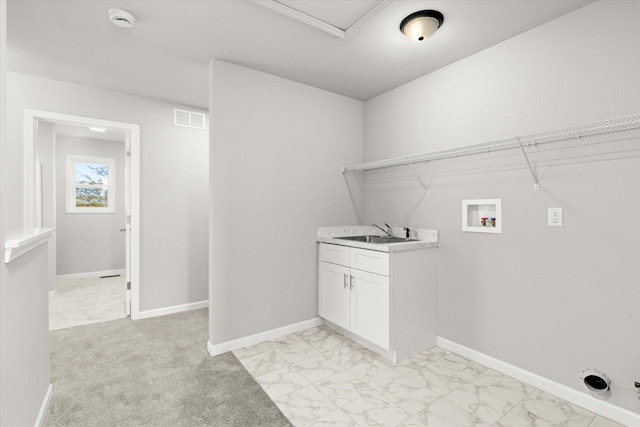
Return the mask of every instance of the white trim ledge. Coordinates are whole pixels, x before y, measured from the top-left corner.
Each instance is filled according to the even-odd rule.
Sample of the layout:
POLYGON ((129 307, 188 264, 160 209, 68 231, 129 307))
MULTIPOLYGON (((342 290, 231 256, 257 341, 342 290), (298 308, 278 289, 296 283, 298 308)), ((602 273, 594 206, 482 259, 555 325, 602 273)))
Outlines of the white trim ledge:
POLYGON ((311 328, 322 325, 324 321, 319 317, 308 320, 259 333, 241 338, 217 344, 212 344, 210 340, 207 343, 207 350, 211 356, 216 356, 224 353, 260 343, 261 342, 277 338, 311 328))
POLYGON ((31 228, 29 229, 19 229, 9 230, 7 234, 7 239, 5 242, 5 264, 7 264, 19 257, 25 254, 39 246, 48 242, 49 238, 55 230, 54 228, 31 228))
POLYGON ((437 345, 472 360, 517 379, 586 409, 624 425, 640 425, 640 415, 626 409, 592 397, 585 393, 536 374, 470 348, 438 336, 437 345))
POLYGON ((209 307, 209 300, 205 300, 196 302, 179 305, 172 306, 156 309, 141 311, 136 315, 132 314, 132 319, 137 320, 172 314, 205 308, 209 307))
POLYGON ((34 426, 35 427, 41 427, 43 424, 50 404, 52 396, 52 384, 49 384, 45 395, 34 426))

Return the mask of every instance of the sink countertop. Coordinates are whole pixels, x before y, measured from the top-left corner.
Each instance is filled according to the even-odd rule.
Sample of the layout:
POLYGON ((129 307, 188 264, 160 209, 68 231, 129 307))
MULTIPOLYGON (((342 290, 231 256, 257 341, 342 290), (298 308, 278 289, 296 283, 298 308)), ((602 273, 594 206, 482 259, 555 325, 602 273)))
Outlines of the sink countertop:
POLYGON ((420 230, 418 236, 421 240, 381 244, 340 239, 336 237, 341 237, 367 235, 381 235, 380 231, 371 226, 341 226, 339 227, 318 227, 316 241, 318 242, 358 248, 367 249, 384 252, 394 252, 438 247, 437 235, 437 231, 433 230, 420 230))

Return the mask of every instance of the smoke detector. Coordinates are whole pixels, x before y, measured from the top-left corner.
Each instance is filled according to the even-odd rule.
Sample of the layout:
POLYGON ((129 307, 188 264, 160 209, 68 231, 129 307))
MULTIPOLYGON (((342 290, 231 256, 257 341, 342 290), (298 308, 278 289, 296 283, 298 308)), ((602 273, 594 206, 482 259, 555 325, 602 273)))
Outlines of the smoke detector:
POLYGON ((134 26, 136 19, 131 13, 124 10, 118 9, 109 9, 108 12, 110 20, 113 24, 119 27, 124 28, 131 28, 134 26))

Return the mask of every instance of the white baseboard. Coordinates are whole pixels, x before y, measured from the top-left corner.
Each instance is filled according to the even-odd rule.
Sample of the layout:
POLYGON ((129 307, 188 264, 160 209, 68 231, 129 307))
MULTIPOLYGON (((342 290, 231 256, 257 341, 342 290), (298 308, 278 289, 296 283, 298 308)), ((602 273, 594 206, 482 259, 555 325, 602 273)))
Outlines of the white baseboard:
POLYGON ((48 294, 49 298, 55 297, 56 293, 56 289, 53 290, 49 291, 48 290, 48 294))
POLYGON ((120 275, 124 276, 126 272, 125 269, 118 269, 116 270, 112 270, 98 271, 78 273, 68 274, 56 275, 56 279, 70 279, 75 278, 96 277, 116 275, 120 275))
POLYGON ((52 384, 49 384, 38 414, 34 427, 40 427, 43 425, 48 409, 52 396, 52 384))
POLYGON ((132 320, 136 320, 154 317, 183 312, 187 311, 200 309, 208 307, 210 301, 206 300, 196 302, 179 305, 172 306, 156 309, 140 311, 136 317, 132 316, 132 320))
POLYGON ((640 415, 605 401, 599 400, 587 394, 531 372, 444 338, 438 336, 437 345, 500 372, 526 383, 600 415, 622 424, 630 426, 635 425, 640 427, 640 415))
POLYGON ((373 351, 378 354, 392 362, 395 363, 397 362, 397 354, 396 350, 387 350, 375 344, 348 330, 325 319, 323 319, 324 325, 368 349, 373 351))
POLYGON ((312 319, 270 330, 245 337, 213 345, 209 340, 207 343, 207 349, 210 355, 214 356, 255 344, 287 335, 321 325, 323 323, 321 318, 317 317, 312 319))

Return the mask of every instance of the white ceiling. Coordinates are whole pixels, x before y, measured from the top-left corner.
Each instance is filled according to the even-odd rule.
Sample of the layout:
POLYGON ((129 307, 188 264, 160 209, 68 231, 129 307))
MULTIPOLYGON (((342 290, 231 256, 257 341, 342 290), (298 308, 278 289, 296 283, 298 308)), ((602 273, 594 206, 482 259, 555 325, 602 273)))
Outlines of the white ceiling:
MULTIPOLYGON (((31 1, 9 0, 8 5, 8 68, 13 71, 135 94, 206 109, 208 105, 208 60, 217 58, 358 99, 365 100, 482 50, 585 5, 592 0, 561 0, 551 1, 529 0, 398 0, 383 10, 349 38, 342 39, 247 0, 190 1, 186 0, 147 1, 143 0, 94 1, 58 0, 31 1), (423 43, 410 42, 398 29, 400 21, 409 14, 421 9, 437 9, 445 15, 444 24, 434 37, 423 43), (137 17, 134 29, 120 29, 110 23, 106 10, 115 7, 128 10, 137 17)), ((360 14, 366 13, 377 1, 343 0, 281 0, 285 4, 311 14, 337 26, 347 26, 360 14)))
POLYGON ((123 132, 107 130, 104 132, 95 132, 84 126, 78 126, 59 123, 55 123, 55 130, 57 136, 67 136, 86 139, 100 140, 105 141, 122 143, 126 142, 126 134, 123 132))

